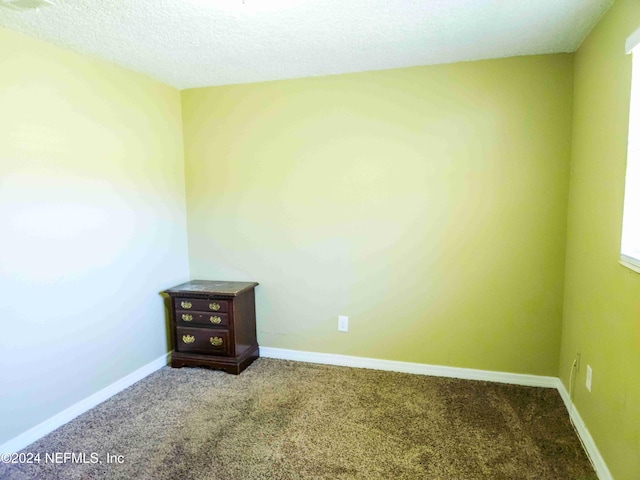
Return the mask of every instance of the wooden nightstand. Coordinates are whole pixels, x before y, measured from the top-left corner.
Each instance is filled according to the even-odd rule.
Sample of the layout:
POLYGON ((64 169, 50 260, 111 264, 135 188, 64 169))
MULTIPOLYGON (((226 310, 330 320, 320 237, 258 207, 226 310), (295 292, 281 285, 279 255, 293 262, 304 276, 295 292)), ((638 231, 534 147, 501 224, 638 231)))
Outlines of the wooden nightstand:
POLYGON ((254 288, 259 284, 255 282, 237 282, 194 280, 165 290, 171 299, 171 331, 173 343, 171 367, 194 366, 202 366, 215 369, 220 369, 233 374, 239 374, 259 356, 256 332, 254 288))

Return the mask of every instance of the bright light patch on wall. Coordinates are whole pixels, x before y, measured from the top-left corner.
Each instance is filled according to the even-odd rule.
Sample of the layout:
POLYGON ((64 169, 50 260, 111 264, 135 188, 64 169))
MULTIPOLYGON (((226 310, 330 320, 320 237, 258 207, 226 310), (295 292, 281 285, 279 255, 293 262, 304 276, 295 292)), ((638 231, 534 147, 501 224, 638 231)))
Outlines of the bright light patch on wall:
POLYGON ((210 6, 218 10, 240 14, 247 14, 266 13, 292 9, 301 6, 311 3, 317 0, 190 0, 201 5, 210 6))
POLYGON ((631 95, 628 142, 623 222, 621 248, 621 263, 635 270, 640 271, 640 46, 636 46, 633 50, 631 95))

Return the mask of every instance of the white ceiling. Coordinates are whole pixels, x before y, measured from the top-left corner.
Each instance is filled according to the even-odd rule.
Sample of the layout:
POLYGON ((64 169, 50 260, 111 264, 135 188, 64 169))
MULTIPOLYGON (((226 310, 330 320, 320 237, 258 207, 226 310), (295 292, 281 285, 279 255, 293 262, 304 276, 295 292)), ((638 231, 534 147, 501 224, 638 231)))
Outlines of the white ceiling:
POLYGON ((51 0, 56 6, 24 11, 0 8, 0 26, 25 33, 140 72, 180 89, 196 87, 304 77, 513 56, 574 51, 615 0, 297 0, 298 6, 281 5, 284 0, 131 0, 51 0))

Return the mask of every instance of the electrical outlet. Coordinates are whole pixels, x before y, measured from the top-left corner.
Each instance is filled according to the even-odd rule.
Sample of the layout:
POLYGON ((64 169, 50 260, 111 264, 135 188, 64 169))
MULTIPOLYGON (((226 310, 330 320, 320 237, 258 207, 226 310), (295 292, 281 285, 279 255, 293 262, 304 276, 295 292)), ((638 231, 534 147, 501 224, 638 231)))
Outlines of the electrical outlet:
POLYGON ((338 331, 344 332, 348 332, 348 327, 349 317, 347 316, 339 315, 338 318, 338 331))
POLYGON ((592 384, 592 368, 588 365, 587 364, 586 371, 586 387, 589 392, 591 392, 592 384))

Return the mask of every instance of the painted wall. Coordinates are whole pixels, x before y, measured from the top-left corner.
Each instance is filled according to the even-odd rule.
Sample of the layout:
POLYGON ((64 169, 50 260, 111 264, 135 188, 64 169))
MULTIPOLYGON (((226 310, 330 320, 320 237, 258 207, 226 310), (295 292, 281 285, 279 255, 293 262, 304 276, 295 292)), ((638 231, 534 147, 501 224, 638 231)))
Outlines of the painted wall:
POLYGON ((640 474, 640 383, 637 378, 640 367, 640 275, 618 264, 624 192, 631 70, 631 57, 624 53, 625 40, 640 24, 640 3, 634 0, 618 0, 576 53, 573 144, 568 230, 566 280, 560 374, 568 389, 571 366, 576 352, 581 352, 581 365, 575 381, 574 401, 616 480, 637 479, 640 474), (586 364, 593 368, 592 393, 585 389, 586 364))
POLYGON ((190 265, 192 278, 251 280, 260 282, 257 292, 259 342, 263 346, 542 375, 557 375, 562 309, 564 257, 571 134, 573 56, 550 55, 189 90, 182 92, 186 169, 190 265), (350 316, 350 333, 337 333, 338 314, 350 316))
POLYGON ((0 444, 12 438, 168 352, 163 303, 158 291, 188 278, 183 150, 179 91, 142 76, 4 29, 0 32, 0 444))

